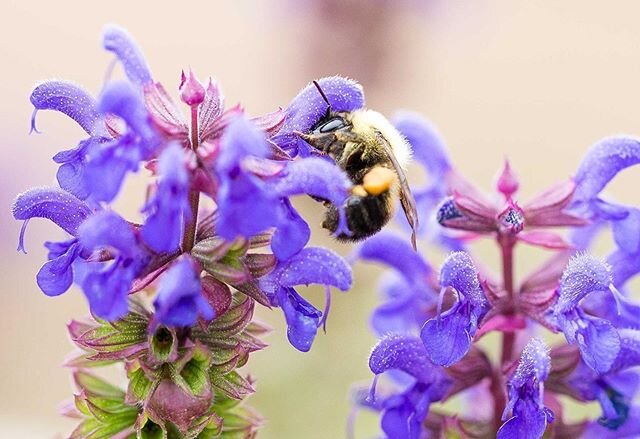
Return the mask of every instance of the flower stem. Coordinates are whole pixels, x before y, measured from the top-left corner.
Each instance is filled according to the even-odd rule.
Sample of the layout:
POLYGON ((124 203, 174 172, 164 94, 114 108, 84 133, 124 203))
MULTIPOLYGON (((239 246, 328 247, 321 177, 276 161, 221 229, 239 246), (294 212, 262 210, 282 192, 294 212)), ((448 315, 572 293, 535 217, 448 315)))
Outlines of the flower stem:
MULTIPOLYGON (((501 417, 506 404, 506 399, 504 391, 504 381, 502 375, 502 370, 513 358, 514 349, 516 337, 514 332, 503 332, 502 337, 502 341, 501 360, 494 373, 491 386, 491 391, 494 401, 494 424, 496 431, 500 427, 502 422, 501 417)), ((514 235, 500 233, 498 236, 498 243, 501 250, 503 282, 503 287, 511 301, 515 301, 514 280, 514 248, 516 240, 514 235)))
MULTIPOLYGON (((183 252, 189 252, 193 247, 195 242, 195 238, 200 194, 198 190, 191 189, 189 196, 189 199, 191 211, 191 221, 185 221, 185 227, 183 237, 182 248, 183 252)), ((190 136, 192 150, 195 152, 199 146, 198 109, 198 105, 193 105, 191 108, 191 138, 190 136)))
MULTIPOLYGON (((513 265, 514 259, 514 248, 516 241, 514 236, 510 234, 499 234, 498 241, 501 250, 503 279, 503 287, 511 300, 515 302, 514 279, 514 269, 513 265)), ((501 361, 502 367, 512 359, 515 340, 515 334, 512 332, 505 332, 503 335, 501 361)))

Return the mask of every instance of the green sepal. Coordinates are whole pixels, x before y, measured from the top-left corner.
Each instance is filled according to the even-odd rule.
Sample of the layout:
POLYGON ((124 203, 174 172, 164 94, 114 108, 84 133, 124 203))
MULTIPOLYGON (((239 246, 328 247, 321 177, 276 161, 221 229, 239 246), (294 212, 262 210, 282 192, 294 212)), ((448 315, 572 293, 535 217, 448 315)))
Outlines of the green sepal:
POLYGON ((137 312, 129 312, 126 316, 116 322, 108 322, 97 318, 94 324, 90 324, 74 321, 68 326, 73 342, 84 350, 93 351, 92 355, 85 357, 89 360, 103 361, 108 360, 118 360, 130 357, 135 355, 145 348, 147 339, 148 316, 137 312))
POLYGON ((211 275, 222 282, 233 285, 245 283, 252 280, 253 278, 249 270, 239 258, 225 257, 221 261, 217 262, 203 264, 203 268, 211 275))
POLYGON ((159 378, 152 380, 149 379, 144 371, 139 364, 134 364, 128 372, 129 382, 125 398, 125 402, 131 405, 141 403, 146 400, 157 386, 159 382, 159 378))
POLYGON ((243 261, 245 265, 249 270, 253 276, 257 278, 263 276, 272 271, 275 266, 276 266, 277 260, 273 254, 250 253, 244 256, 243 261))
POLYGON ((237 371, 233 371, 225 375, 219 375, 213 367, 210 371, 211 384, 223 393, 231 398, 238 399, 243 399, 247 396, 255 392, 254 388, 249 381, 240 375, 237 371))
POLYGON ((178 340, 175 329, 162 326, 158 328, 150 338, 149 342, 150 352, 153 357, 158 364, 174 361, 178 358, 178 340))
POLYGON ((246 295, 252 298, 262 305, 271 308, 271 304, 268 297, 261 288, 260 289, 256 281, 250 281, 239 284, 232 284, 237 290, 246 295))
MULTIPOLYGON (((138 415, 137 408, 125 406, 121 400, 117 409, 113 411, 108 411, 96 405, 88 399, 84 399, 84 403, 81 412, 89 417, 82 422, 74 431, 69 438, 74 439, 102 439, 110 438, 117 434, 129 428, 133 433, 133 426, 138 415)), ((76 398, 76 406, 79 406, 78 401, 82 399, 82 395, 76 398)), ((116 401, 111 401, 112 405, 116 401)))
POLYGON ((82 352, 84 353, 75 353, 67 358, 64 362, 62 366, 73 368, 88 368, 101 367, 110 365, 114 364, 118 360, 97 360, 93 358, 94 354, 90 353, 82 352))
POLYGON ((166 366, 172 380, 185 391, 190 393, 196 397, 201 397, 210 392, 211 385, 209 377, 209 370, 211 363, 211 353, 206 347, 200 344, 196 345, 188 356, 183 357, 178 363, 168 364, 166 366))
POLYGON ((193 355, 190 361, 185 364, 180 374, 186 382, 191 392, 195 396, 202 396, 210 387, 210 383, 208 373, 209 366, 211 362, 211 355, 209 351, 201 346, 197 345, 193 355))
POLYGON ((191 251, 191 256, 204 265, 214 263, 222 259, 227 253, 232 246, 232 243, 226 241, 220 237, 214 236, 201 240, 196 243, 191 251))
POLYGON ((74 380, 76 384, 80 389, 89 394, 117 400, 124 400, 124 392, 117 387, 94 375, 82 370, 76 370, 73 375, 74 380))
POLYGON ((138 420, 142 425, 138 430, 138 439, 167 439, 167 434, 165 430, 159 425, 148 419, 148 417, 144 416, 143 421, 138 420))

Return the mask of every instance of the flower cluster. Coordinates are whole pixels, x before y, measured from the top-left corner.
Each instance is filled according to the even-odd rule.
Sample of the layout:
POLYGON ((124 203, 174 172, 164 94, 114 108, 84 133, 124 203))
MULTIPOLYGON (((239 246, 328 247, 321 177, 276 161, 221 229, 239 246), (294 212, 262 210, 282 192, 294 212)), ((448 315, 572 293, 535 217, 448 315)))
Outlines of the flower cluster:
POLYGON ((438 272, 396 234, 385 232, 373 237, 358 247, 354 259, 381 263, 391 268, 382 281, 383 302, 373 313, 372 326, 381 339, 370 355, 369 366, 376 377, 369 395, 362 388, 355 392, 355 405, 381 412, 381 428, 388 438, 459 437, 538 438, 547 437, 636 437, 640 432, 635 400, 640 362, 640 304, 630 299, 625 283, 640 271, 640 210, 603 199, 601 193, 610 180, 623 169, 640 162, 640 140, 626 137, 608 138, 592 146, 572 179, 555 185, 522 205, 515 199, 520 183, 507 162, 496 180, 497 196, 488 197, 463 178, 450 163, 442 139, 427 121, 412 113, 401 113, 394 123, 411 143, 417 160, 430 175, 431 185, 414 190, 423 226, 420 234, 449 253, 438 272), (519 243, 544 248, 553 254, 517 285, 514 280, 514 250, 519 243), (498 279, 467 251, 469 243, 485 236, 496 241, 502 260, 502 277, 498 279), (580 402, 597 401, 603 410, 601 418, 574 423, 563 417, 560 395, 567 395, 580 402), (586 252, 595 234, 608 225, 612 230, 616 249, 603 261, 586 252), (453 416, 437 405, 460 393, 486 409, 463 410, 453 416), (502 334, 501 352, 495 357, 479 340, 490 331, 502 334), (542 339, 530 335, 543 329, 564 335, 567 343, 549 348, 542 339), (566 237, 552 230, 558 226, 570 230, 566 237), (383 374, 389 377, 380 385, 378 377, 383 374))
MULTIPOLYGON (((352 283, 350 266, 339 256, 326 248, 309 247, 310 227, 292 205, 291 197, 304 194, 332 203, 340 213, 338 233, 348 233, 343 206, 352 189, 352 182, 338 165, 315 153, 299 136, 319 121, 326 105, 313 86, 306 87, 286 109, 251 118, 240 105, 225 109, 220 87, 211 79, 204 86, 192 72, 182 74, 178 93, 187 117, 161 84, 156 82, 141 52, 125 30, 110 25, 103 34, 103 47, 115 55, 127 79, 108 81, 96 98, 79 86, 65 81, 48 81, 37 85, 30 96, 34 108, 31 131, 36 131, 36 115, 43 110, 56 110, 77 122, 87 135, 76 147, 56 154, 58 186, 31 189, 16 197, 12 215, 23 222, 19 247, 23 252, 25 227, 32 218, 47 218, 69 234, 66 240, 46 243, 48 259, 36 276, 39 287, 48 297, 63 294, 75 283, 86 295, 93 320, 73 322, 69 329, 73 341, 84 353, 67 363, 74 369, 78 389, 76 408, 66 413, 84 419, 72 436, 80 438, 99 437, 217 437, 221 432, 232 437, 252 436, 260 418, 236 403, 252 392, 251 381, 235 371, 247 361, 248 354, 265 346, 258 338, 267 329, 252 320, 255 303, 283 309, 291 345, 302 351, 309 350, 328 310, 319 311, 295 290, 298 285, 319 284, 348 291, 352 283), (150 179, 139 221, 124 218, 111 207, 128 176, 144 169, 150 179), (119 361, 125 365, 130 384, 126 392, 105 383, 84 368, 119 361)), ((332 107, 339 111, 363 107, 365 101, 361 87, 353 81, 333 76, 319 80, 332 107)))

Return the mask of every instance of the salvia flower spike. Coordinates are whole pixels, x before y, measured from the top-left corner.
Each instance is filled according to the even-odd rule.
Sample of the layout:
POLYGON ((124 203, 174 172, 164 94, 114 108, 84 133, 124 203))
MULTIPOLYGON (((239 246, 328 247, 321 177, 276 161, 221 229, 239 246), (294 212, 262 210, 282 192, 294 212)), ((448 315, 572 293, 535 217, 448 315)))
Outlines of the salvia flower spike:
POLYGON ((457 172, 448 157, 443 140, 431 123, 412 113, 402 113, 395 122, 411 143, 418 163, 423 167, 431 182, 424 188, 414 188, 421 218, 432 217, 424 222, 419 235, 448 253, 437 274, 425 256, 415 252, 397 236, 382 232, 359 245, 351 259, 381 263, 390 269, 381 282, 383 302, 372 314, 371 323, 380 340, 370 355, 369 366, 375 377, 373 390, 356 387, 354 401, 356 407, 380 412, 380 427, 387 438, 461 437, 484 438, 600 438, 637 437, 640 433, 637 402, 640 358, 640 304, 631 298, 626 283, 640 272, 640 209, 607 200, 600 192, 619 171, 640 162, 639 140, 629 137, 614 137, 595 143, 572 178, 558 183, 524 203, 516 198, 521 185, 511 164, 506 161, 496 180, 497 196, 487 196, 457 172), (539 246, 553 254, 518 283, 513 270, 517 244, 539 246), (468 242, 482 238, 494 239, 502 261, 498 277, 468 250, 468 242), (596 401, 602 409, 600 418, 570 421, 560 395, 582 402, 596 401), (596 233, 610 224, 616 249, 603 260, 587 252, 596 233), (490 355, 491 345, 477 343, 487 334, 496 332, 501 335, 500 351, 490 355), (461 391, 468 396, 454 413, 440 405, 461 391), (552 332, 563 334, 567 343, 550 346, 540 337, 552 332), (556 232, 559 227, 569 229, 568 236, 556 232))
MULTIPOLYGON (((73 409, 65 410, 67 415, 82 419, 72 438, 117 437, 254 437, 263 419, 241 401, 254 392, 253 380, 238 369, 246 364, 250 354, 267 346, 261 339, 269 329, 252 318, 256 305, 282 309, 291 346, 304 352, 311 348, 319 326, 325 325, 328 310, 317 310, 297 289, 300 285, 319 284, 347 291, 352 285, 351 268, 341 256, 325 248, 309 247, 310 227, 291 202, 292 196, 309 195, 335 204, 340 219, 337 233, 349 233, 343 208, 354 184, 335 163, 309 154, 296 131, 309 130, 321 117, 318 97, 307 88, 285 109, 251 118, 240 105, 225 109, 222 90, 212 78, 202 84, 192 70, 181 73, 177 102, 153 76, 140 48, 123 28, 111 25, 103 32, 103 45, 123 68, 125 80, 109 80, 95 97, 77 85, 62 81, 45 81, 36 86, 30 97, 33 105, 32 131, 37 133, 36 116, 39 111, 59 111, 81 126, 87 136, 75 147, 55 154, 58 186, 28 190, 17 197, 12 209, 15 218, 23 222, 18 248, 24 251, 27 222, 38 217, 50 220, 68 234, 66 239, 46 243, 48 259, 36 276, 38 286, 48 297, 63 294, 76 284, 88 299, 91 318, 71 322, 68 332, 80 351, 65 362, 73 370, 78 391, 73 409), (140 222, 127 221, 111 204, 121 194, 126 179, 143 168, 151 172, 140 222), (86 369, 115 363, 123 364, 128 380, 127 388, 116 388, 86 369), (203 208, 206 197, 215 208, 203 208)), ((336 110, 360 109, 365 101, 359 83, 339 77, 320 79, 336 110)))

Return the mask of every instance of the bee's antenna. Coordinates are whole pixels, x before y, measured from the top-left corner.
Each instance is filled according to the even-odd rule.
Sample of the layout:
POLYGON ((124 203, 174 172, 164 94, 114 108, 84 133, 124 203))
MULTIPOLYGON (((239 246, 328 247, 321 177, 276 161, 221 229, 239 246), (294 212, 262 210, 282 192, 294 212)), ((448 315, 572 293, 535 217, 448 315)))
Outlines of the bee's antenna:
POLYGON ((326 113, 327 118, 332 111, 332 106, 317 80, 313 80, 313 83, 326 103, 328 107, 326 113))

